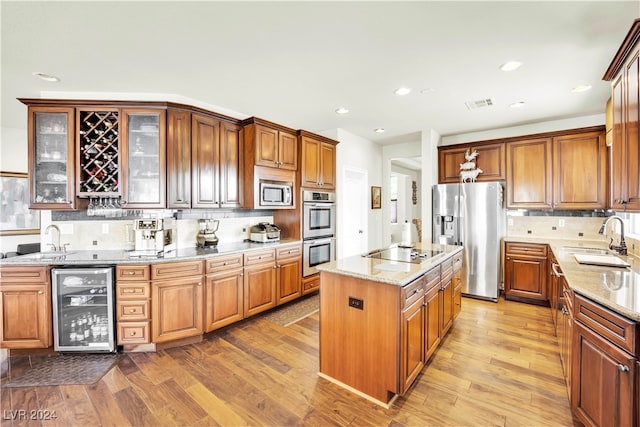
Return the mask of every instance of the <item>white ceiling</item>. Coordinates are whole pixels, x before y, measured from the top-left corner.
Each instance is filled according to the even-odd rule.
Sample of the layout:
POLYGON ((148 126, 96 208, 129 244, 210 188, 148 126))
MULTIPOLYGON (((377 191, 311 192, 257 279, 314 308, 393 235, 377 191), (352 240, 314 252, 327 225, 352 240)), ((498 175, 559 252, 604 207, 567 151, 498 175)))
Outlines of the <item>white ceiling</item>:
POLYGON ((397 141, 424 129, 434 129, 443 136, 557 119, 603 113, 610 85, 600 79, 635 18, 640 16, 640 1, 631 1, 465 2, 189 2, 1 2, 2 26, 2 127, 26 128, 26 108, 15 99, 19 97, 74 97, 159 99, 190 102, 204 107, 221 106, 240 117, 257 116, 297 129, 317 132, 338 127, 381 144, 397 141), (493 97, 495 106, 470 111, 464 102, 493 97), (497 69, 502 63, 515 59, 525 62, 521 69, 507 74, 497 69), (48 83, 33 77, 32 72, 43 72, 61 77, 59 83, 48 83), (592 90, 574 95, 570 90, 578 84, 591 84, 592 90), (401 97, 392 92, 401 85, 412 88, 411 94, 401 97), (507 106, 515 101, 526 101, 523 108, 512 109, 507 106), (351 112, 340 117, 333 110, 346 106, 351 112), (382 135, 372 131, 379 127, 387 129, 382 135))

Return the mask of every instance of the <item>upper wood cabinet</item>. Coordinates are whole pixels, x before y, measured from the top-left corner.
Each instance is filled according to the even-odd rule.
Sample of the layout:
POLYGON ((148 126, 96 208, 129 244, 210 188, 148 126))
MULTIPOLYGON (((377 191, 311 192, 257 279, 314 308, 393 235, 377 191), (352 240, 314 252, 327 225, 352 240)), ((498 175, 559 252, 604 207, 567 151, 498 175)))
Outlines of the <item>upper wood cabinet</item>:
POLYGON ((188 111, 173 109, 168 109, 167 115, 167 208, 186 209, 191 208, 191 113, 188 111))
POLYGON ((503 143, 495 143, 497 144, 477 145, 470 145, 447 147, 438 147, 438 179, 439 183, 453 183, 460 182, 460 165, 467 162, 464 156, 466 150, 469 148, 473 151, 477 151, 478 155, 475 160, 476 167, 484 171, 478 175, 477 181, 497 181, 505 179, 505 147, 503 143))
POLYGON ((316 188, 328 190, 335 189, 336 175, 336 141, 321 136, 308 133, 309 132, 299 131, 302 147, 301 186, 309 188, 316 188))
POLYGON ((604 131, 597 131, 567 135, 553 138, 553 207, 564 209, 604 209, 607 205, 607 154, 604 131))
POLYGON ((243 130, 248 154, 247 162, 254 165, 270 167, 295 171, 298 167, 298 145, 295 131, 257 118, 252 118, 245 122, 243 130))
POLYGON ((506 144, 506 172, 507 208, 525 208, 546 209, 552 207, 552 164, 551 160, 552 150, 552 142, 550 138, 544 138, 521 141, 514 141, 506 144))
POLYGON ((617 210, 640 211, 640 134, 639 124, 640 119, 640 19, 636 19, 634 23, 602 79, 612 82, 613 135, 611 153, 612 157, 611 192, 611 207, 617 210))

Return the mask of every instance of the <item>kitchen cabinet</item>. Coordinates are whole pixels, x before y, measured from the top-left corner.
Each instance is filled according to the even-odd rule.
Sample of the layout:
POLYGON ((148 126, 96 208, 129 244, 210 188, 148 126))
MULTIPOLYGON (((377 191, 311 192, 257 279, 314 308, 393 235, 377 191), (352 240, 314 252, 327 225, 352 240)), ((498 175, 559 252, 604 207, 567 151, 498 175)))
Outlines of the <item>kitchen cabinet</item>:
POLYGON ((460 182, 460 165, 466 162, 465 155, 466 150, 477 151, 478 154, 474 161, 477 168, 481 169, 483 172, 478 175, 476 181, 480 182, 485 181, 499 181, 505 179, 505 143, 493 143, 491 144, 469 144, 450 146, 438 147, 438 183, 455 183, 460 182))
POLYGON ((454 316, 454 293, 452 260, 448 259, 441 264, 440 301, 440 336, 444 337, 453 324, 454 316))
POLYGON ((244 316, 248 317, 276 306, 276 291, 277 269, 274 249, 262 251, 254 251, 244 254, 244 316))
POLYGON ((607 207, 607 176, 608 172, 607 151, 605 143, 605 129, 598 131, 570 134, 553 138, 553 207, 557 209, 603 209, 607 207))
POLYGON ((636 387, 636 371, 638 360, 638 324, 615 313, 576 294, 575 301, 575 331, 573 341, 573 347, 571 395, 572 411, 585 426, 631 426, 638 425, 639 420, 635 419, 638 402, 639 391, 636 387))
POLYGON ((31 106, 28 109, 28 155, 30 187, 30 209, 75 209, 75 203, 75 109, 71 107, 31 106))
POLYGON ((134 109, 122 109, 120 113, 123 128, 120 154, 123 168, 125 172, 122 176, 124 194, 123 199, 123 208, 162 208, 166 207, 165 186, 166 144, 165 137, 166 114, 164 110, 134 109))
POLYGON ((0 272, 0 342, 1 348, 16 349, 48 348, 52 345, 52 316, 50 272, 49 267, 29 266, 21 266, 19 267, 1 267, 0 272))
POLYGON ((116 334, 117 344, 127 346, 132 345, 147 344, 151 343, 151 296, 150 265, 118 265, 116 269, 116 321, 117 327, 116 334))
POLYGON ((192 208, 237 208, 242 206, 243 193, 242 188, 243 146, 240 132, 242 127, 229 123, 222 122, 212 117, 199 114, 192 114, 191 148, 192 152, 192 208))
POLYGON ((559 301, 561 305, 561 316, 559 320, 560 326, 559 342, 560 350, 560 355, 565 382, 567 386, 569 400, 571 397, 571 388, 573 364, 572 356, 573 352, 574 318, 574 295, 563 276, 559 276, 558 285, 560 287, 562 296, 559 301))
POLYGON ((462 284, 463 286, 462 268, 463 254, 459 253, 453 257, 453 275, 452 279, 453 293, 453 319, 455 320, 461 312, 462 308, 462 284))
POLYGON ((302 296, 307 294, 312 293, 318 290, 320 285, 320 279, 319 274, 315 274, 310 276, 302 278, 302 296))
POLYGON ((243 308, 243 254, 235 254, 227 256, 217 257, 207 260, 205 268, 206 274, 205 301, 205 332, 209 332, 243 319, 244 315, 243 308))
POLYGON ((411 385, 420 373, 424 365, 424 311, 424 276, 417 279, 404 287, 403 309, 401 313, 401 346, 400 357, 401 361, 400 366, 400 393, 403 394, 411 385))
POLYGON ((203 334, 203 281, 203 261, 186 261, 151 265, 152 311, 152 342, 159 343, 203 334))
POLYGON ((291 129, 285 129, 281 127, 259 119, 254 118, 243 127, 248 150, 252 152, 254 157, 252 164, 259 166, 263 166, 288 170, 296 171, 298 167, 298 145, 296 133, 291 129))
POLYGON ((425 362, 427 362, 439 345, 442 337, 441 333, 440 318, 440 300, 441 296, 440 285, 440 266, 439 266, 425 273, 424 288, 425 288, 424 305, 424 348, 423 357, 425 362))
POLYGON ((552 138, 540 138, 520 141, 513 141, 506 144, 506 180, 507 208, 552 209, 552 138))
POLYGON ((167 180, 167 207, 177 209, 191 209, 191 114, 189 111, 174 109, 167 110, 167 154, 166 158, 167 180))
POLYGON ((547 287, 548 249, 547 245, 511 242, 507 242, 505 246, 505 298, 525 302, 530 302, 544 305, 548 304, 547 287))
POLYGON ((611 207, 615 210, 640 211, 640 130, 638 126, 640 119, 640 19, 636 19, 602 78, 611 82, 612 89, 611 97, 613 116, 613 122, 611 156, 611 207))
POLYGON ((277 305, 299 298, 302 292, 302 284, 301 280, 302 274, 302 247, 299 243, 295 245, 279 247, 276 251, 277 271, 277 288, 276 301, 277 305))
POLYGON ((559 312, 562 308, 560 307, 562 299, 562 288, 559 279, 561 274, 559 265, 552 251, 549 251, 548 258, 548 264, 549 280, 548 278, 549 301, 552 319, 554 326, 554 332, 557 337, 559 328, 558 321, 559 312))
POLYGON ((299 132, 302 149, 302 153, 301 186, 309 188, 317 188, 327 190, 335 189, 336 175, 336 141, 302 131, 299 132))

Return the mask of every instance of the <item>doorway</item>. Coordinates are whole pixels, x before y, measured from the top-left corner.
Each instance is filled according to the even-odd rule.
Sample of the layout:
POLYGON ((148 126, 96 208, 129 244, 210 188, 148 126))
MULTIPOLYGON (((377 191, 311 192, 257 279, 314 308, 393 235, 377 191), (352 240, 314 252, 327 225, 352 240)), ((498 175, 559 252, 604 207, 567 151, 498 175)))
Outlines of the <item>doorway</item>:
POLYGON ((343 178, 342 187, 343 191, 340 192, 340 201, 338 207, 340 219, 338 224, 337 255, 338 259, 361 254, 367 251, 368 243, 368 214, 369 203, 368 180, 368 171, 348 166, 343 167, 343 178))

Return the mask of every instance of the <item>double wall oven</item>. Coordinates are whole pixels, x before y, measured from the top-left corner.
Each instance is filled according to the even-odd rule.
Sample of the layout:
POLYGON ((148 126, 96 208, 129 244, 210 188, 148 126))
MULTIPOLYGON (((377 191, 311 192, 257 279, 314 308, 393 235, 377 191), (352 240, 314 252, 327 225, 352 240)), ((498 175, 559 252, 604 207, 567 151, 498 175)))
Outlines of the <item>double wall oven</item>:
POLYGON ((318 272, 315 266, 335 259, 336 208, 334 192, 309 191, 305 190, 303 193, 303 216, 302 220, 303 234, 303 276, 306 277, 318 272))

